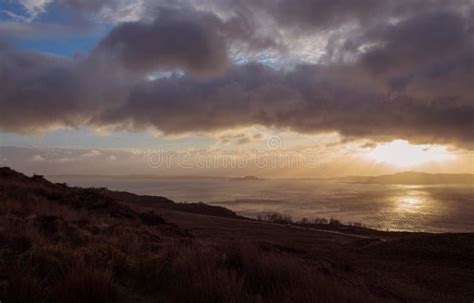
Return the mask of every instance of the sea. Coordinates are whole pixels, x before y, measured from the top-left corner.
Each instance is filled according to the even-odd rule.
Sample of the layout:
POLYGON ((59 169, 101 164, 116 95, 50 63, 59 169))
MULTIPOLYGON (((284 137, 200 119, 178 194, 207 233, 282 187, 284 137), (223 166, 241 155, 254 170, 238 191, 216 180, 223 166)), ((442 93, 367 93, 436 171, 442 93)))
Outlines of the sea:
POLYGON ((254 218, 275 212, 292 217, 295 220, 305 218, 312 220, 317 218, 336 219, 344 223, 359 223, 374 229, 396 231, 439 232, 474 232, 474 185, 398 185, 362 184, 315 180, 255 180, 239 181, 224 179, 154 179, 70 176, 53 176, 47 178, 54 182, 64 182, 71 186, 90 187, 106 187, 112 190, 126 191, 138 194, 163 196, 178 202, 201 202, 226 207, 241 215, 254 218))

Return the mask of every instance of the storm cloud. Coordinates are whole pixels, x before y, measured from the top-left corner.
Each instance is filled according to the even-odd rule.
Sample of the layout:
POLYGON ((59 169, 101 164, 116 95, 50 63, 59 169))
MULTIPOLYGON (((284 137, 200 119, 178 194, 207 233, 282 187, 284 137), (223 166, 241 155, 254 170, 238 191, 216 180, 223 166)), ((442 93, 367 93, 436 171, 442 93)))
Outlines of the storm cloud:
MULTIPOLYGON (((471 148, 474 144, 474 6, 471 1, 436 1, 432 0, 400 1, 302 1, 205 1, 199 8, 186 1, 179 1, 179 8, 156 6, 137 21, 118 23, 85 58, 64 58, 15 48, 4 43, 0 50, 0 129, 11 132, 34 132, 60 127, 111 127, 118 130, 141 131, 151 127, 170 134, 198 131, 213 131, 255 125, 282 128, 306 133, 337 132, 348 138, 367 138, 375 140, 404 139, 425 143, 440 142, 471 148), (318 62, 292 61, 295 40, 302 37, 323 51, 318 62), (254 54, 261 54, 280 52, 282 61, 275 62, 266 57, 256 60, 254 54), (161 76, 164 71, 172 75, 161 76)), ((77 9, 89 9, 77 2, 77 9)))
POLYGON ((0 47, 0 80, 1 84, 0 101, 0 124, 2 129, 6 131, 25 133, 39 131, 54 127, 76 125, 82 122, 81 116, 87 112, 86 100, 88 99, 86 93, 77 94, 81 91, 80 84, 81 80, 77 76, 75 66, 68 60, 55 56, 20 50, 5 45, 0 47))
POLYGON ((228 63, 227 48, 223 35, 218 31, 222 25, 221 20, 212 14, 184 13, 174 11, 162 10, 155 20, 151 23, 137 22, 122 24, 113 29, 109 35, 102 41, 91 56, 103 56, 102 60, 112 58, 108 64, 120 64, 130 70, 143 73, 152 72, 159 68, 180 68, 194 74, 200 74, 213 73, 225 70, 228 63))
POLYGON ((185 76, 177 78, 161 79, 144 83, 134 89, 126 103, 116 108, 104 112, 95 122, 107 125, 116 125, 118 129, 131 129, 140 130, 152 126, 167 133, 179 133, 197 131, 209 131, 242 126, 260 125, 292 129, 299 132, 310 133, 337 131, 348 137, 364 137, 378 139, 406 138, 419 142, 435 142, 465 144, 471 144, 474 108, 467 104, 445 101, 431 101, 414 99, 408 96, 401 95, 391 99, 383 88, 372 87, 368 84, 350 78, 351 69, 332 70, 322 66, 300 66, 289 72, 278 71, 260 64, 250 64, 232 68, 226 75, 214 80, 202 81, 185 76))

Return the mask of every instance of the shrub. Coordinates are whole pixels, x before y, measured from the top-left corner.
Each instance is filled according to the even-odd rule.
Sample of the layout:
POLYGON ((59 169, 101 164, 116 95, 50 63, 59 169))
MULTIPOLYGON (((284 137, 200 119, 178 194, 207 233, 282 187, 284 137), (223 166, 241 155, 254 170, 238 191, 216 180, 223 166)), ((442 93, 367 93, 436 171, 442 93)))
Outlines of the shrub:
POLYGON ((332 218, 329 220, 329 224, 332 225, 337 226, 341 225, 341 222, 339 220, 332 218))

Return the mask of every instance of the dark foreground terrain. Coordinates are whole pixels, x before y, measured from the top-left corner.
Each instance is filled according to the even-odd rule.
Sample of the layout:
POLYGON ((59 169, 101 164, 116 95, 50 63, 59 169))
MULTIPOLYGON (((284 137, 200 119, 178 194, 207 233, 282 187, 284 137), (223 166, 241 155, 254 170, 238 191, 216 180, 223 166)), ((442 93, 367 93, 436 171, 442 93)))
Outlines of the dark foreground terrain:
POLYGON ((85 189, 68 187, 64 184, 53 184, 39 176, 28 177, 7 168, 0 168, 0 299, 1 303, 20 302, 311 302, 472 302, 474 298, 474 234, 426 234, 390 233, 333 224, 289 224, 275 220, 268 222, 255 221, 239 217, 227 209, 199 204, 177 204, 165 198, 141 196, 104 189, 85 189))

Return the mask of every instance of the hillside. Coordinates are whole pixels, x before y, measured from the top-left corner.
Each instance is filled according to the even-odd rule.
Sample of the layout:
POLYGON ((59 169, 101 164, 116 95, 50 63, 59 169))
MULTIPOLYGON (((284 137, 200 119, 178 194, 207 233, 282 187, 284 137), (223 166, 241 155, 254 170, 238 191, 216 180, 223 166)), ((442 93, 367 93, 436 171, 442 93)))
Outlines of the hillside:
POLYGON ((229 210, 207 206, 201 203, 184 206, 162 197, 141 196, 122 192, 113 192, 103 188, 72 188, 62 184, 54 184, 39 176, 27 177, 8 168, 0 168, 0 301, 6 302, 272 302, 470 302, 474 296, 472 285, 474 274, 474 234, 426 234, 392 233, 333 225, 295 224, 272 222, 261 222, 238 217, 229 210))

